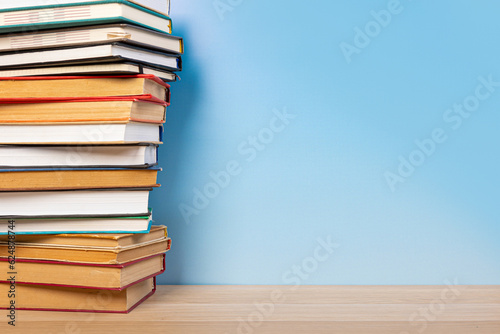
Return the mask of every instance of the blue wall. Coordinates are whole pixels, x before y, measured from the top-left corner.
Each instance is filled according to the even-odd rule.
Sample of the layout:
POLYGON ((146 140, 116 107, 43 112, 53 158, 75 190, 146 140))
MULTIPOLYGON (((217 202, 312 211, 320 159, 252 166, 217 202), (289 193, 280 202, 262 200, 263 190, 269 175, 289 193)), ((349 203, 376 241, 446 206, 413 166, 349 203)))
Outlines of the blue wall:
POLYGON ((161 284, 443 284, 447 281, 463 284, 500 284, 500 206, 498 202, 500 190, 500 38, 499 3, 495 1, 354 1, 172 0, 173 33, 185 37, 186 49, 182 81, 173 84, 173 105, 169 109, 164 144, 161 150, 161 187, 151 194, 156 221, 167 225, 174 244, 167 257, 167 272, 159 279, 161 284))

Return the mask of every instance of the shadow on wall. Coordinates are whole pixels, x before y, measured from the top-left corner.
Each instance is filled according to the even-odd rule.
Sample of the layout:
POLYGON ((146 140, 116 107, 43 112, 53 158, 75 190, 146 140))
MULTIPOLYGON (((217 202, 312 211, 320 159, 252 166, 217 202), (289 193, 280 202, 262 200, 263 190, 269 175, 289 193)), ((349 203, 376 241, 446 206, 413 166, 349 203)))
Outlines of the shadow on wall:
POLYGON ((180 24, 175 25, 174 35, 184 37, 185 53, 182 57, 183 69, 179 74, 181 80, 171 83, 171 104, 167 109, 165 129, 163 140, 164 144, 160 146, 159 155, 159 164, 163 171, 159 173, 158 182, 163 186, 152 191, 150 204, 153 209, 153 216, 155 223, 167 225, 169 235, 172 239, 172 249, 167 253, 166 264, 166 272, 158 278, 158 284, 172 284, 176 284, 181 281, 184 262, 182 248, 190 238, 188 228, 178 210, 178 205, 181 201, 180 194, 182 187, 180 174, 182 167, 185 163, 184 155, 189 139, 186 134, 187 125, 195 118, 200 95, 200 72, 196 61, 189 52, 191 46, 188 29, 180 24))

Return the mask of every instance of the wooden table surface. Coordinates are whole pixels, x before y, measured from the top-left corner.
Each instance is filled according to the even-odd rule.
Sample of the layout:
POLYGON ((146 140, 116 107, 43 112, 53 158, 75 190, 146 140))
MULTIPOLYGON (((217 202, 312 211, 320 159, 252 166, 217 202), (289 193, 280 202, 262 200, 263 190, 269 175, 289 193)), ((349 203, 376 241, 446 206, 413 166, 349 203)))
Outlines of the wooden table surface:
POLYGON ((445 334, 500 334, 500 286, 451 286, 302 286, 295 288, 291 286, 159 286, 155 295, 129 314, 105 314, 53 312, 17 311, 16 328, 7 325, 7 316, 1 316, 0 333, 76 334, 93 333, 145 333, 214 334, 296 334, 350 333, 403 334, 445 334))

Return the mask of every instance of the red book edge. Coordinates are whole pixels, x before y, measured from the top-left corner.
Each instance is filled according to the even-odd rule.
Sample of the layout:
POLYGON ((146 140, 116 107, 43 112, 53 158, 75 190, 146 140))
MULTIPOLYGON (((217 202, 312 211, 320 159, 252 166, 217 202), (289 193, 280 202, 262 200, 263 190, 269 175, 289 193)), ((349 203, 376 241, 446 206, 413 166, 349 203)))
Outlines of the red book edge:
MULTIPOLYGON (((146 300, 156 292, 156 275, 153 279, 153 287, 152 291, 145 296, 135 304, 128 309, 124 311, 102 310, 94 310, 80 309, 76 310, 68 309, 58 309, 46 308, 48 309, 40 308, 30 308, 16 307, 17 310, 43 311, 47 311, 70 312, 78 312, 101 313, 120 313, 125 314, 129 313, 146 300)), ((9 309, 4 307, 0 307, 0 309, 9 309)))
MULTIPOLYGON (((112 96, 90 97, 48 97, 26 98, 0 98, 0 104, 22 104, 45 103, 60 103, 83 102, 99 102, 126 101, 141 102, 157 104, 167 106, 170 104, 169 99, 166 101, 160 99, 149 94, 142 94, 140 95, 112 96)), ((170 95, 170 91, 168 91, 168 96, 170 95)))

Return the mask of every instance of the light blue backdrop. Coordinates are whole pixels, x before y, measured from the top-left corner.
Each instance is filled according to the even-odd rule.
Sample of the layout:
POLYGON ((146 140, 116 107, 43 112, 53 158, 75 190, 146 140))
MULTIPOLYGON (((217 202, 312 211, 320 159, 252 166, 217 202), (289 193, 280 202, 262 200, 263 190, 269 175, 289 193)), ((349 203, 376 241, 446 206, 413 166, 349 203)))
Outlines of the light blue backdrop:
POLYGON ((500 38, 500 4, 496 1, 358 1, 172 0, 173 33, 185 37, 186 50, 182 80, 173 84, 172 105, 169 109, 164 144, 161 149, 161 188, 153 191, 151 203, 156 221, 167 225, 174 244, 167 257, 167 271, 158 281, 163 284, 446 284, 500 284, 500 204, 500 38))

